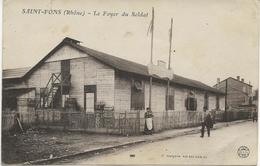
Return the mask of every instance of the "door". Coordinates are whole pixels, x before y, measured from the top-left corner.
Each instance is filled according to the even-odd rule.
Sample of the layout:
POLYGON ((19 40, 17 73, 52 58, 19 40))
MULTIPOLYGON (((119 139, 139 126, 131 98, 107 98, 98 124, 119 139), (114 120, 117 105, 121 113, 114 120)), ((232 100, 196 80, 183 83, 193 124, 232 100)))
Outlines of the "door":
POLYGON ((86 98, 85 96, 86 107, 85 111, 88 112, 94 113, 95 103, 95 94, 93 93, 85 93, 86 98))
MULTIPOLYGON (((70 69, 70 60, 62 60, 61 63, 61 79, 64 80, 63 84, 65 85, 69 85, 70 81, 69 83, 70 69)), ((68 91, 64 89, 63 94, 67 94, 68 92, 68 91)))
POLYGON ((87 85, 85 86, 84 87, 84 108, 86 112, 90 113, 94 113, 95 111, 96 95, 96 85, 87 85))

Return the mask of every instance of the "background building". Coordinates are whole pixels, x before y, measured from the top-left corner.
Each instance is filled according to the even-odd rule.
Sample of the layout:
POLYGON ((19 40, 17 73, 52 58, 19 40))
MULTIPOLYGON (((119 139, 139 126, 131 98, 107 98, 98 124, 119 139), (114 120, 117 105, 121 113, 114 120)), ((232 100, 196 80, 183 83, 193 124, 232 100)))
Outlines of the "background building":
POLYGON ((240 79, 240 76, 237 76, 237 79, 230 77, 224 80, 220 81, 220 79, 217 79, 217 84, 213 86, 222 92, 227 94, 227 106, 236 107, 238 107, 252 105, 253 94, 252 93, 252 85, 249 84, 251 83, 246 83, 244 79, 240 79))

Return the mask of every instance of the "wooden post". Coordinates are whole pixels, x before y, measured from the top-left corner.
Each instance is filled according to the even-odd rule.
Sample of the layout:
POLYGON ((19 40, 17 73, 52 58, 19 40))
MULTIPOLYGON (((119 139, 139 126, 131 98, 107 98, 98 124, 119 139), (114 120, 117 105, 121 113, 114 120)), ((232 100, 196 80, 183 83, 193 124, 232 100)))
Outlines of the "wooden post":
POLYGON ((138 132, 139 134, 141 130, 140 127, 141 123, 140 118, 140 110, 138 110, 138 132))
POLYGON ((63 100, 62 98, 63 96, 63 86, 62 73, 61 76, 60 86, 61 90, 60 88, 61 92, 61 109, 63 105, 62 106, 63 102, 62 104, 63 100))
POLYGON ((224 121, 228 121, 227 110, 227 97, 228 93, 227 95, 228 85, 228 79, 226 79, 225 85, 226 83, 225 88, 225 112, 224 121))
POLYGON ((151 52, 150 63, 153 64, 153 41, 154 27, 154 8, 152 8, 152 15, 151 26, 151 30, 150 28, 151 32, 151 52))
POLYGON ((171 55, 172 41, 172 30, 173 20, 171 17, 171 26, 170 30, 169 43, 169 57, 168 68, 170 71, 171 67, 171 55))
POLYGON ((46 111, 42 110, 42 114, 43 116, 42 121, 43 119, 43 123, 45 126, 45 112, 46 111))
MULTIPOLYGON (((53 75, 52 73, 51 82, 51 87, 50 91, 51 89, 52 100, 53 100, 53 90, 52 92, 51 88, 52 89, 54 85, 53 78, 54 73, 53 75)), ((53 110, 53 103, 51 100, 51 107, 53 110)), ((47 97, 48 97, 48 96, 47 95, 47 97)), ((49 101, 49 98, 48 99, 49 101)), ((47 103, 48 103, 48 102, 47 101, 47 103)))
POLYGON ((49 128, 49 110, 47 110, 47 128, 49 128))
MULTIPOLYGON (((152 8, 152 18, 150 27, 151 35, 151 51, 150 62, 152 66, 153 63, 153 41, 154 27, 154 8, 152 8)), ((150 76, 150 82, 149 97, 149 107, 152 112, 151 105, 151 100, 152 86, 152 76, 150 76)))
POLYGON ((152 112, 151 102, 152 98, 152 75, 150 78, 149 92, 149 107, 152 112))
POLYGON ((166 112, 165 121, 167 125, 166 126, 168 125, 168 117, 169 103, 170 105, 169 98, 169 94, 170 84, 170 80, 169 77, 167 81, 166 94, 166 112))
POLYGON ((169 106, 169 78, 167 81, 166 94, 166 106, 165 107, 167 113, 169 106))
POLYGON ((126 118, 127 114, 125 110, 124 124, 124 133, 125 135, 127 130, 126 129, 126 118))
POLYGON ((28 125, 29 127, 31 122, 30 121, 30 113, 31 111, 26 112, 28 113, 28 125))

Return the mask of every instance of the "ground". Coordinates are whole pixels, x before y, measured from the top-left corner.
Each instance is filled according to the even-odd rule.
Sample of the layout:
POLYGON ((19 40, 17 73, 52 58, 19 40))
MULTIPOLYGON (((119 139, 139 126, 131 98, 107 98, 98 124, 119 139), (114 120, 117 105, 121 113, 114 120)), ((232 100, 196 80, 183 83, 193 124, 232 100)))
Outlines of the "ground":
POLYGON ((138 145, 136 146, 104 153, 87 158, 83 157, 65 161, 61 161, 53 164, 59 164, 63 163, 70 164, 140 164, 204 164, 246 165, 248 164, 255 165, 257 160, 257 123, 247 122, 238 124, 212 131, 211 137, 200 138, 200 134, 195 134, 178 137, 164 141, 160 141, 151 143, 138 145), (238 153, 241 153, 237 150, 242 146, 245 146, 249 148, 250 152, 248 157, 244 158, 239 157, 238 153))
POLYGON ((169 130, 152 135, 154 136, 148 135, 129 136, 131 137, 115 135, 97 134, 74 132, 59 131, 40 129, 28 129, 25 133, 21 134, 7 133, 2 133, 2 162, 10 164, 16 164, 31 161, 43 159, 48 159, 51 157, 57 157, 79 153, 95 148, 100 148, 108 146, 115 146, 120 144, 127 143, 135 141, 142 140, 158 139, 175 135, 176 134, 181 133, 192 130, 198 128, 197 127, 193 128, 179 129, 169 130))
POLYGON ((2 161, 5 163, 12 164, 23 163, 23 162, 47 158, 65 155, 72 154, 91 148, 99 146, 112 145, 122 142, 121 141, 125 137, 113 136, 109 135, 109 136, 97 134, 90 134, 75 132, 68 132, 45 130, 30 130, 23 134, 4 134, 2 137, 2 161))
MULTIPOLYGON (((2 160, 4 163, 13 164, 23 163, 29 161, 52 158, 84 152, 88 150, 102 148, 110 146, 115 146, 131 142, 140 141, 147 141, 139 146, 124 146, 121 148, 113 148, 108 151, 100 153, 103 154, 109 154, 108 156, 112 155, 111 159, 114 158, 116 163, 122 161, 117 158, 128 158, 130 154, 132 159, 128 162, 135 162, 140 160, 140 156, 143 156, 141 162, 146 162, 149 158, 154 158, 154 163, 158 162, 157 160, 167 161, 167 158, 171 158, 175 155, 185 154, 186 155, 190 154, 179 150, 186 150, 179 147, 185 146, 192 147, 191 153, 195 149, 200 149, 202 145, 218 148, 223 151, 223 147, 229 148, 233 141, 237 139, 252 141, 248 146, 250 146, 250 151, 255 151, 251 146, 256 144, 253 142, 256 141, 256 124, 253 124, 251 120, 248 124, 242 121, 236 121, 234 122, 229 122, 230 126, 225 129, 228 123, 218 123, 213 126, 219 129, 212 131, 212 137, 202 139, 197 135, 188 135, 187 134, 195 133, 199 132, 200 127, 167 130, 162 132, 151 135, 126 136, 122 136, 99 134, 94 134, 75 132, 70 132, 47 130, 29 130, 25 133, 21 134, 2 133, 2 160), (157 151, 165 155, 164 157, 156 158, 153 153, 153 151, 157 151), (169 139, 170 138, 169 142, 162 142, 147 144, 147 142, 169 139), (163 149, 168 144, 174 149, 163 149), (237 131, 243 131, 241 135, 237 135, 237 131), (187 135, 179 138, 174 138, 181 136, 179 135, 187 135), (166 150, 170 153, 162 153, 166 150), (155 149, 153 144, 159 148, 155 149), (250 138, 245 139, 246 135, 250 138), (244 123, 243 125, 239 125, 239 123, 244 123), (131 151, 123 150, 123 149, 128 149, 131 151), (123 156, 119 155, 121 152, 123 156), (138 151, 132 151, 136 149, 138 151)), ((64 160, 62 162, 74 163, 75 162, 83 163, 96 162, 95 155, 99 156, 99 154, 91 154, 84 157, 64 160)), ((104 163, 111 162, 106 160, 106 155, 101 155, 99 161, 104 163)), ((203 154, 198 153, 192 154, 196 157, 203 157, 203 154)), ((176 158, 175 156, 174 161, 181 161, 181 158, 176 158)), ((252 152, 251 152, 250 156, 252 156, 252 152)), ((246 142, 243 144, 247 145, 246 142)))

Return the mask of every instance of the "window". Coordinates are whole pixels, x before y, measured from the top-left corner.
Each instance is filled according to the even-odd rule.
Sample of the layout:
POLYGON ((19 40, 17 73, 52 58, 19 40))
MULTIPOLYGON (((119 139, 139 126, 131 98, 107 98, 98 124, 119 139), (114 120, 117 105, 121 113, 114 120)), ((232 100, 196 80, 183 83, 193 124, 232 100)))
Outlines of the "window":
POLYGON ((169 87, 169 91, 167 95, 169 96, 166 96, 166 100, 169 100, 167 101, 166 102, 167 106, 166 109, 169 110, 174 110, 174 94, 175 96, 174 89, 171 87, 169 87))
POLYGON ((220 109, 219 106, 219 96, 217 94, 216 99, 216 109, 219 110, 220 109))
POLYGON ((144 83, 142 81, 138 80, 132 80, 131 93, 131 109, 134 110, 143 110, 145 106, 144 95, 144 83))
POLYGON ((197 99, 195 98, 195 94, 191 91, 190 91, 187 98, 186 98, 185 102, 185 106, 187 110, 192 111, 196 111, 197 109, 197 99))
POLYGON ((185 105, 187 110, 194 111, 198 110, 197 109, 197 99, 193 97, 188 97, 186 100, 185 105))
POLYGON ((208 93, 205 93, 204 98, 204 105, 203 110, 205 111, 209 109, 208 105, 209 107, 209 100, 208 102, 209 96, 208 98, 208 93))

